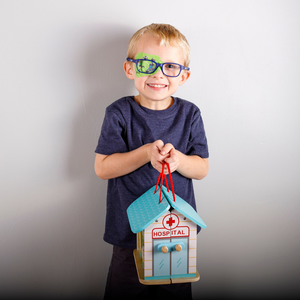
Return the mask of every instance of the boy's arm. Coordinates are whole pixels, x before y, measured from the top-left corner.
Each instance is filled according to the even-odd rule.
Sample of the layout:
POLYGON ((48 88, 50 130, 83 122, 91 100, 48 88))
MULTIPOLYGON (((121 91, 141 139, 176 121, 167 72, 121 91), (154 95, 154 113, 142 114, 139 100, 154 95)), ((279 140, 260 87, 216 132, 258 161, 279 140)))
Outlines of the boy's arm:
POLYGON ((209 162, 208 158, 201 158, 200 156, 196 155, 187 156, 179 151, 176 151, 177 154, 179 158, 180 163, 177 169, 178 172, 182 175, 189 178, 200 180, 207 176, 209 168, 209 162))
MULTIPOLYGON (((179 151, 174 148, 172 144, 166 144, 161 150, 162 154, 168 153, 168 157, 164 160, 169 164, 171 172, 177 171, 182 175, 188 178, 200 180, 207 176, 209 168, 209 162, 208 158, 203 158, 197 155, 186 155, 179 151)), ((167 171, 165 168, 165 174, 167 171)))
MULTIPOLYGON (((204 159, 199 156, 195 155, 188 156, 175 149, 171 144, 164 144, 160 139, 152 143, 144 145, 132 151, 124 153, 116 153, 109 155, 96 154, 95 163, 95 171, 98 177, 105 180, 123 176, 132 172, 149 162, 151 162, 152 166, 159 172, 161 172, 162 164, 163 161, 169 163, 171 172, 177 171, 182 175, 188 178, 201 180, 207 175, 209 167, 208 159, 204 159)), ((165 173, 169 173, 167 167, 165 167, 165 173)))
POLYGON ((170 154, 161 155, 161 149, 165 146, 162 140, 158 140, 152 143, 146 144, 132 151, 124 153, 116 153, 109 155, 96 154, 95 163, 95 169, 96 175, 102 179, 110 179, 118 177, 123 176, 132 172, 146 164, 146 163, 151 162, 152 166, 161 172, 161 167, 162 161, 170 154), (160 170, 156 167, 159 163, 160 167, 160 170))
POLYGON ((97 176, 104 180, 118 177, 123 176, 132 172, 149 162, 149 157, 147 152, 148 146, 147 144, 137 149, 129 152, 123 153, 116 153, 109 155, 96 154, 95 165, 95 171, 97 176))

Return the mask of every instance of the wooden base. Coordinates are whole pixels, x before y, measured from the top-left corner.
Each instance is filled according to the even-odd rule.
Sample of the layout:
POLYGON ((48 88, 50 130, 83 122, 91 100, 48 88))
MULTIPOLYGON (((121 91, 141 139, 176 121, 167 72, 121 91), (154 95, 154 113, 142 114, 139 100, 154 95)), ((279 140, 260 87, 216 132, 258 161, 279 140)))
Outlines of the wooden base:
POLYGON ((145 280, 144 275, 142 263, 142 260, 138 250, 136 248, 134 251, 134 257, 137 271, 139 280, 141 284, 148 285, 156 285, 171 284, 181 283, 194 282, 198 281, 200 279, 200 275, 196 269, 196 277, 173 278, 157 280, 145 280))

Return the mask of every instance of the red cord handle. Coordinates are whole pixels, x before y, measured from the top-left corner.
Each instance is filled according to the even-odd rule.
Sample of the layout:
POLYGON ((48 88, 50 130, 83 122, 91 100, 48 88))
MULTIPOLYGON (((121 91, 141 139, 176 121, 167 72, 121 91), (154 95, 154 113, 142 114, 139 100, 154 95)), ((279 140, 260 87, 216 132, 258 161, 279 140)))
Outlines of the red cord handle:
POLYGON ((161 183, 160 186, 160 190, 159 203, 161 203, 162 188, 163 184, 163 180, 165 179, 166 184, 168 192, 169 192, 169 187, 167 179, 165 174, 164 173, 165 163, 167 166, 170 179, 171 186, 174 202, 176 201, 175 198, 174 187, 172 178, 170 168, 168 163, 164 162, 162 164, 162 171, 159 175, 156 185, 155 189, 154 194, 156 193, 159 182, 161 183))

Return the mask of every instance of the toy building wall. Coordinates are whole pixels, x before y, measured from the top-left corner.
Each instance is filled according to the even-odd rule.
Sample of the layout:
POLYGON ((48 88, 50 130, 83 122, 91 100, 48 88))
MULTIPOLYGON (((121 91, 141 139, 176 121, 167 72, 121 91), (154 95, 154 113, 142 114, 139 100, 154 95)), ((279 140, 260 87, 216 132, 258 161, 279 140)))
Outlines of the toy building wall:
MULTIPOLYGON (((144 235, 143 254, 144 270, 144 274, 145 278, 153 276, 153 242, 152 235, 153 229, 163 228, 162 222, 165 217, 171 213, 167 212, 146 228, 143 233, 144 235)), ((189 227, 188 248, 188 268, 187 273, 191 274, 196 273, 197 263, 197 228, 196 224, 187 218, 182 214, 175 210, 172 210, 172 214, 176 214, 179 219, 179 226, 185 226, 189 227)))
MULTIPOLYGON (((197 225, 190 220, 188 219, 182 222, 184 222, 188 223, 189 228, 190 227, 189 246, 189 267, 188 272, 189 274, 196 273, 197 267, 197 225)), ((200 248, 199 251, 201 251, 200 248)))
POLYGON ((152 234, 152 230, 157 227, 163 227, 162 225, 162 221, 165 216, 169 214, 169 212, 167 212, 160 217, 147 227, 144 231, 144 274, 145 278, 148 277, 152 277, 153 275, 153 249, 152 234))

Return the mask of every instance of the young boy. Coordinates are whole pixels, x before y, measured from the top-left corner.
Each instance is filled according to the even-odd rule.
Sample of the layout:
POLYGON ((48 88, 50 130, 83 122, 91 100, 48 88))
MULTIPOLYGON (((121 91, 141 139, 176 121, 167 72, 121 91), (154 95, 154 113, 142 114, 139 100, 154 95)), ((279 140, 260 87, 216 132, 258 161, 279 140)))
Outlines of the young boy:
MULTIPOLYGON (((169 164, 172 174, 175 192, 196 209, 192 179, 202 179, 207 175, 209 166, 208 159, 208 148, 200 110, 193 103, 172 96, 180 86, 186 82, 190 75, 189 65, 190 49, 186 39, 174 26, 163 24, 152 24, 137 31, 130 40, 128 50, 128 57, 124 64, 124 70, 127 77, 133 81, 138 92, 137 96, 123 97, 107 107, 99 141, 96 149, 95 172, 102 179, 108 179, 106 224, 104 240, 114 246, 113 253, 106 286, 105 299, 117 299, 122 296, 130 299, 152 297, 159 299, 165 296, 180 297, 184 299, 191 299, 191 284, 174 284, 162 286, 148 285, 143 285, 139 283, 133 257, 133 251, 136 247, 136 236, 131 232, 126 211, 129 205, 156 183, 163 161, 169 164)), ((164 173, 169 173, 165 166, 164 173)))

